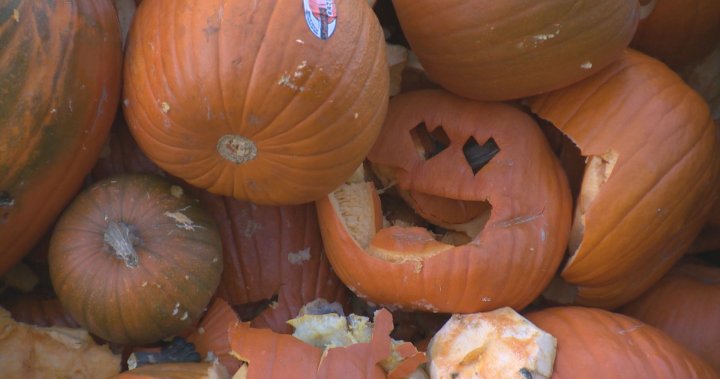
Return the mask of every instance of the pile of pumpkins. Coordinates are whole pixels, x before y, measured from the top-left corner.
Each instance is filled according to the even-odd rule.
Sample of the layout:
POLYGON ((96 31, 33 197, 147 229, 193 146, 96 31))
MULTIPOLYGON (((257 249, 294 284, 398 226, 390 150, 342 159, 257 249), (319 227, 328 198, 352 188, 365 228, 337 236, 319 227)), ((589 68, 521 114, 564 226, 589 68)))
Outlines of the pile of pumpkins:
MULTIPOLYGON (((715 0, 500 1, 368 0, 84 0, 72 1, 7 1, 0 9, 0 269, 4 284, 0 302, 28 335, 55 334, 82 328, 81 345, 96 344, 109 357, 102 369, 82 361, 96 355, 81 351, 73 360, 47 355, 57 366, 27 365, 6 372, 80 377, 391 378, 591 378, 717 378, 720 373, 720 4, 715 0), (551 360, 534 366, 506 352, 498 356, 463 334, 482 324, 469 318, 477 316, 503 331, 499 310, 512 312, 551 335, 551 360), (346 346, 333 342, 312 346, 296 338, 302 322, 327 323, 330 315, 350 325, 374 325, 346 346), (16 285, 29 277, 37 279, 29 286, 16 285), (451 359, 468 342, 472 348, 451 359)), ((0 336, 0 362, 19 348, 0 336)), ((529 349, 531 341, 512 342, 529 349)))

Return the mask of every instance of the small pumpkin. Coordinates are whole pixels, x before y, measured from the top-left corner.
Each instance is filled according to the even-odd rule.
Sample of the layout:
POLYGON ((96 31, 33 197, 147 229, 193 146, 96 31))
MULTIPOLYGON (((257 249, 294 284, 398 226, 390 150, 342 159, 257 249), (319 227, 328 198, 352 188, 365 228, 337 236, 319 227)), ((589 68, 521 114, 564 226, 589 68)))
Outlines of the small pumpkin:
POLYGON ((234 306, 267 301, 268 307, 251 319, 254 327, 267 327, 279 333, 289 333, 293 330, 286 322, 295 316, 303 305, 318 298, 347 305, 348 291, 332 270, 324 252, 314 203, 280 206, 260 205, 202 191, 199 195, 203 207, 211 213, 219 230, 223 246, 223 273, 216 295, 234 306))
POLYGON ((517 0, 496 1, 492 0, 457 1, 416 0, 393 0, 402 31, 431 79, 450 91, 465 97, 481 100, 504 100, 520 98, 560 88, 583 79, 600 70, 621 55, 623 49, 628 46, 638 24, 640 9, 637 1, 614 0, 593 2, 574 0, 549 1, 530 5, 527 1, 517 0))
POLYGON ((391 100, 389 111, 380 137, 368 156, 371 166, 386 188, 393 187, 429 224, 408 224, 407 220, 389 218, 383 226, 381 203, 373 182, 349 183, 317 202, 320 226, 327 254, 334 269, 343 282, 359 296, 378 304, 395 308, 454 313, 471 313, 506 306, 522 309, 540 294, 559 266, 568 241, 572 205, 566 176, 536 123, 520 109, 504 104, 468 100, 443 91, 428 90, 401 94, 391 100))
POLYGON ((580 149, 587 162, 576 206, 569 246, 571 256, 562 270, 562 278, 576 291, 574 304, 601 307, 611 309, 625 304, 645 291, 676 263, 687 250, 707 219, 718 190, 717 183, 720 165, 716 129, 705 101, 664 64, 644 54, 628 49, 621 58, 593 77, 565 88, 532 98, 528 102, 532 111, 565 133, 580 149))
POLYGON ((79 195, 63 213, 54 230, 51 240, 49 256, 50 277, 54 288, 63 305, 78 322, 93 333, 109 341, 125 344, 146 344, 176 334, 189 326, 202 315, 219 283, 223 264, 220 238, 211 216, 192 198, 179 187, 159 177, 139 174, 115 177, 98 182, 79 195))
POLYGON ((0 54, 0 168, 0 276, 18 262, 49 229, 62 210, 82 186, 84 178, 98 157, 118 106, 122 57, 118 20, 110 0, 91 0, 76 2, 54 1, 22 1, 4 2, 0 14, 0 35, 3 39, 0 54))
POLYGON ((675 340, 703 358, 720 372, 720 351, 717 346, 720 339, 720 330, 717 326, 720 315, 720 268, 691 262, 684 262, 674 268, 640 297, 620 308, 619 312, 637 319, 664 331, 675 340))
POLYGON ((538 327, 554 336, 557 340, 557 350, 552 378, 559 379, 585 377, 655 379, 694 378, 718 378, 717 374, 712 366, 656 328, 624 315, 597 308, 570 306, 549 308, 527 314, 526 318, 538 327))
POLYGON ((297 0, 271 0, 259 2, 246 0, 212 1, 147 2, 138 8, 128 40, 124 80, 124 109, 132 133, 145 153, 164 170, 210 192, 262 204, 299 204, 319 199, 343 182, 362 161, 376 138, 387 108, 389 75, 382 29, 365 0, 307 2, 306 11, 297 0), (319 15, 318 4, 325 11, 332 13, 331 18, 322 22, 319 15))

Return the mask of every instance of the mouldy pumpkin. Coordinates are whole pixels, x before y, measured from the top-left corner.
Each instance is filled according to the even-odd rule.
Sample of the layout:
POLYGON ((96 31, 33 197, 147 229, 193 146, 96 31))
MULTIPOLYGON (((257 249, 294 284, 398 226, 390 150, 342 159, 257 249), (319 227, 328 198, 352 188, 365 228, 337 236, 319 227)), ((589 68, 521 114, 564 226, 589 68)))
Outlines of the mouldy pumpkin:
POLYGON ((714 124, 705 101, 664 64, 643 54, 628 49, 620 59, 596 75, 574 85, 530 99, 529 104, 533 112, 552 123, 576 143, 587 162, 575 213, 569 245, 571 256, 561 273, 563 279, 577 290, 575 304, 613 308, 628 302, 650 287, 685 253, 707 219, 718 190, 719 147, 714 124))
POLYGON ((235 307, 251 304, 268 305, 251 320, 254 327, 267 327, 279 333, 289 333, 293 330, 286 322, 295 316, 303 305, 318 298, 346 305, 349 291, 334 273, 324 252, 314 203, 280 206, 260 205, 202 191, 199 195, 202 205, 210 212, 218 226, 223 246, 223 273, 216 295, 235 307))
POLYGON ((175 334, 188 327, 202 315, 218 285, 222 269, 222 255, 220 238, 212 218, 200 205, 198 201, 190 197, 178 186, 152 175, 128 175, 111 178, 97 183, 79 195, 63 213, 53 232, 49 255, 50 274, 53 286, 63 305, 81 325, 102 338, 116 343, 143 344, 153 342, 175 334))
POLYGON ((367 158, 387 193, 396 190, 418 216, 411 222, 394 216, 389 209, 382 209, 375 186, 369 182, 345 184, 317 203, 320 226, 326 251, 334 270, 347 286, 361 297, 380 305, 435 312, 466 313, 490 310, 505 306, 521 309, 535 299, 550 281, 560 263, 568 241, 572 205, 566 176, 536 123, 522 111, 506 104, 472 101, 441 91, 428 90, 402 94, 392 99, 381 135, 367 158), (387 226, 383 227, 383 216, 387 217, 387 226))
POLYGON ((392 0, 402 29, 412 49, 433 80, 448 90, 466 97, 482 100, 504 100, 524 97, 560 88, 587 77, 603 68, 619 56, 630 41, 636 29, 640 15, 638 2, 622 0, 592 1, 572 0, 548 1, 532 4, 523 0, 478 0, 470 1, 392 0))
POLYGON ((120 33, 117 17, 110 0, 86 0, 82 1, 22 1, 4 2, 0 11, 0 136, 0 276, 20 260, 50 227, 52 223, 79 189, 99 154, 117 109, 120 91, 121 57, 120 33))
POLYGON ((378 21, 365 0, 354 0, 309 2, 308 12, 304 12, 300 0, 231 1, 159 1, 144 3, 137 11, 129 37, 126 56, 124 108, 132 133, 145 153, 164 170, 210 192, 264 204, 298 204, 316 200, 341 184, 362 161, 376 138, 386 111, 388 98, 388 71, 383 34, 378 21), (330 18, 321 22, 319 3, 330 18))
POLYGON ((554 336, 557 340, 557 350, 552 379, 583 378, 626 378, 649 379, 702 378, 713 379, 719 377, 712 366, 656 328, 624 315, 619 314, 596 308, 574 307, 554 307, 526 314, 526 318, 538 327, 554 336))
POLYGON ((720 329, 718 325, 720 318, 720 268, 697 263, 685 262, 675 267, 658 282, 640 297, 619 309, 620 312, 652 325, 665 332, 675 340, 703 358, 720 372, 720 350, 717 346, 720 342, 720 329))

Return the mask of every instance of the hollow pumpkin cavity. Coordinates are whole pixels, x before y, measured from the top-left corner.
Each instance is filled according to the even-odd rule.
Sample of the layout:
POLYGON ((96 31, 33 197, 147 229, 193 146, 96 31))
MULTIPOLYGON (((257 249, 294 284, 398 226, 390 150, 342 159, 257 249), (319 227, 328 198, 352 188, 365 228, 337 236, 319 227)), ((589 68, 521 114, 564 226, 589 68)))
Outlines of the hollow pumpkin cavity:
POLYGON ((602 186, 609 178, 613 171, 619 156, 617 152, 609 149, 607 152, 601 155, 594 155, 588 157, 574 216, 569 241, 570 253, 574 256, 581 244, 584 235, 585 227, 585 216, 595 198, 598 194, 602 186))
POLYGON ((257 148, 254 142, 247 138, 239 135, 224 135, 219 138, 217 145, 217 151, 223 158, 236 164, 241 164, 253 160, 257 154, 257 148))

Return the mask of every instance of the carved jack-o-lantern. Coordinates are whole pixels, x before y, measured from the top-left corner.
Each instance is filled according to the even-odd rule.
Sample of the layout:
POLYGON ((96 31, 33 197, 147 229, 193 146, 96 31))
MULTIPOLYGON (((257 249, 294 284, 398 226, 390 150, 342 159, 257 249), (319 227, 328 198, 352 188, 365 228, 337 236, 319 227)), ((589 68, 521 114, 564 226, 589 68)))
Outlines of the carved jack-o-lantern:
POLYGON ((346 184, 317 203, 322 234, 328 256, 339 277, 360 296, 380 304, 443 312, 474 312, 506 306, 522 308, 532 301, 549 281, 559 264, 568 240, 571 212, 571 200, 566 177, 542 133, 534 121, 520 110, 500 103, 485 103, 465 99, 440 91, 418 91, 393 97, 381 135, 368 157, 374 171, 385 186, 390 187, 404 199, 424 221, 414 224, 398 216, 389 201, 384 202, 387 227, 383 227, 380 200, 372 183, 346 184))

